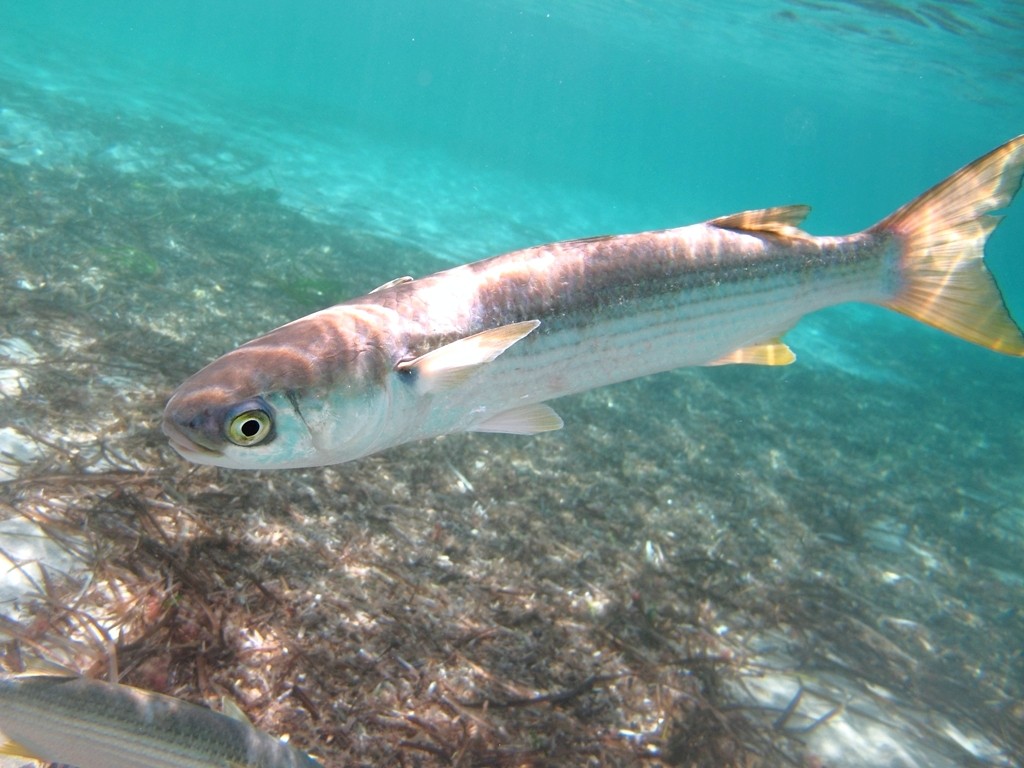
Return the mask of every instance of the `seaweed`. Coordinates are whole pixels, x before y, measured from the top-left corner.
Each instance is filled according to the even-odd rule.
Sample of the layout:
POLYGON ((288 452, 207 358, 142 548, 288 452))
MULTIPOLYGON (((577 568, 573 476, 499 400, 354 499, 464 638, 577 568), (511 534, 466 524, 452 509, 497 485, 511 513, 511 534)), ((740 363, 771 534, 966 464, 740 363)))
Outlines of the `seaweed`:
POLYGON ((821 764, 813 737, 846 716, 888 719, 956 764, 1001 765, 1021 750, 1019 617, 1020 584, 964 586, 978 575, 955 546, 924 548, 923 532, 936 539, 950 516, 948 469, 919 467, 921 445, 900 447, 882 468, 869 448, 897 413, 880 389, 840 391, 821 372, 801 371, 780 382, 762 371, 677 373, 581 396, 557 405, 569 424, 565 432, 532 440, 467 434, 404 447, 351 464, 309 471, 246 473, 186 465, 166 445, 157 424, 166 394, 198 365, 260 331, 401 274, 428 272, 441 264, 424 254, 354 228, 312 222, 282 206, 272 191, 176 188, 156 177, 124 176, 96 157, 71 170, 31 168, 2 161, 0 324, 32 354, 0 348, 0 367, 19 370, 21 390, 4 398, 0 426, 16 429, 38 452, 0 486, 0 516, 32 521, 82 565, 63 574, 47 569, 1 620, 3 665, 17 671, 36 658, 207 704, 231 695, 261 728, 289 738, 333 766, 789 766, 821 764), (866 396, 879 421, 822 426, 798 415, 784 434, 771 415, 791 399, 791 414, 842 413, 845 397, 861 420, 866 396), (977 757, 932 723, 939 714, 987 738, 992 757, 977 757), (757 690, 776 678, 791 685, 783 700, 757 690), (939 510, 938 521, 913 518, 918 507, 939 510), (900 571, 892 589, 879 589, 891 568, 900 571), (880 481, 881 471, 907 478, 903 484, 880 481), (881 543, 902 553, 898 566, 881 543))

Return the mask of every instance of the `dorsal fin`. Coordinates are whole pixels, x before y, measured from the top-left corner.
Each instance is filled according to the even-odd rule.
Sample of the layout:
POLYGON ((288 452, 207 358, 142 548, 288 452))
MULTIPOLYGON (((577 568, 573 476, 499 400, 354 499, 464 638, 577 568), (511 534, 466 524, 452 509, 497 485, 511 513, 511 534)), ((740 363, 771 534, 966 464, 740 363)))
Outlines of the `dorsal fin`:
POLYGON ((810 205, 791 205, 745 211, 713 219, 706 223, 724 229, 756 233, 766 233, 791 238, 806 239, 811 236, 797 227, 810 212, 810 205))
POLYGON ((415 279, 410 276, 401 276, 381 285, 369 292, 371 294, 375 293, 400 285, 413 281, 415 279))
POLYGON ((227 716, 239 722, 252 726, 252 723, 248 717, 234 700, 227 696, 221 696, 222 713, 227 716))

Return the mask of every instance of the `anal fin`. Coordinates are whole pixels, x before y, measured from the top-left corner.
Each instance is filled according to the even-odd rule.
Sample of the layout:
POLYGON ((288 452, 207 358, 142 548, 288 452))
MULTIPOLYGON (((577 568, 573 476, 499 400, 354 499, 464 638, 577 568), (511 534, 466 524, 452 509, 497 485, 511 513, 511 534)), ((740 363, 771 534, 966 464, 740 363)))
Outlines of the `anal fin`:
POLYGON ((795 361, 796 357, 791 348, 779 339, 773 339, 740 348, 704 365, 711 366, 734 364, 750 364, 774 366, 788 365, 795 361))
POLYGON ((5 756, 37 761, 41 763, 49 763, 50 761, 46 758, 33 753, 31 750, 17 742, 0 736, 0 756, 5 756))

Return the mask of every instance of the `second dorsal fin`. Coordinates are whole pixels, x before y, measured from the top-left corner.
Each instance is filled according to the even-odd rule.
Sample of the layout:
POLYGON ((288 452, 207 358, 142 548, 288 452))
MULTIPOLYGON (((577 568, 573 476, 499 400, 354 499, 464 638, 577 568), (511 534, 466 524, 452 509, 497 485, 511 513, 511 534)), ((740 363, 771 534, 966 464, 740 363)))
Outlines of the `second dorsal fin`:
POLYGON ((811 237, 797 226, 804 220, 810 211, 810 205, 790 205, 745 211, 713 219, 706 223, 724 229, 757 233, 766 233, 786 237, 805 239, 811 237))

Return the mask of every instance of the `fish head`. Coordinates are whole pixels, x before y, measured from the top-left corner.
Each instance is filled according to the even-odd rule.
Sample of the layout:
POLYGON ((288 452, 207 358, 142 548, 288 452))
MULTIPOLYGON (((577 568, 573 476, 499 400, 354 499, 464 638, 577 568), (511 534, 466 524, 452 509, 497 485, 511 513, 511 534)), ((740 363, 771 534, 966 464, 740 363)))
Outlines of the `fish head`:
POLYGON ((269 469, 318 466, 350 460, 372 452, 388 413, 390 396, 386 378, 391 369, 385 351, 372 334, 366 333, 364 319, 340 306, 295 321, 223 355, 185 381, 172 395, 165 408, 161 428, 178 454, 195 463, 240 469, 269 469))

